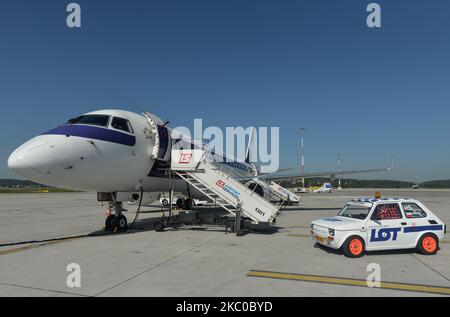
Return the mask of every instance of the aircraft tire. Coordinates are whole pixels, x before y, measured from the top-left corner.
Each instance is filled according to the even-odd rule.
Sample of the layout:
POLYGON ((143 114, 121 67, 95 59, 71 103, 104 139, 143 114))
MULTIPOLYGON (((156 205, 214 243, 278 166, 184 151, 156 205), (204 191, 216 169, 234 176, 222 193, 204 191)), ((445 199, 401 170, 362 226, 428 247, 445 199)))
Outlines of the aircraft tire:
POLYGON ((115 218, 115 216, 114 215, 110 215, 106 218, 105 223, 105 229, 103 229, 107 232, 113 231, 112 222, 115 218))
POLYGON ((113 232, 122 232, 127 230, 128 228, 127 219, 125 216, 121 215, 119 216, 114 218, 112 222, 112 226, 113 232))

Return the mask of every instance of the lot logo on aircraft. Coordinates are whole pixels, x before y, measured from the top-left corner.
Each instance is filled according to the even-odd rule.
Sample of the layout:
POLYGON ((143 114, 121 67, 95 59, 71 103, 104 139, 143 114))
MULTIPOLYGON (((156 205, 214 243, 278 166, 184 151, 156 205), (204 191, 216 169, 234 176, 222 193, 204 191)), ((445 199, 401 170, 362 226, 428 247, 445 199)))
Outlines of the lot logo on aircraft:
POLYGON ((378 242, 389 241, 392 237, 392 241, 396 241, 398 236, 398 234, 401 230, 401 228, 388 228, 384 229, 379 229, 377 234, 376 229, 371 230, 371 237, 370 241, 373 242, 378 242))
POLYGON ((190 153, 186 154, 181 154, 180 157, 179 164, 189 164, 191 162, 192 158, 193 155, 190 153))

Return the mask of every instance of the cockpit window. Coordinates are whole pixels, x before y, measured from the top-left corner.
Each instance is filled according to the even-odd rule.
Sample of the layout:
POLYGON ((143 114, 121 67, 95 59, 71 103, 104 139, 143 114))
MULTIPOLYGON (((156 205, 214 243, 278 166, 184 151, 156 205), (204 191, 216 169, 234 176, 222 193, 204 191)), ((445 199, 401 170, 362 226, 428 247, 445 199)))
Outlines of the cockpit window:
POLYGON ((133 133, 133 130, 131 125, 129 121, 125 119, 116 117, 114 117, 112 121, 111 126, 112 128, 116 129, 130 133, 133 133))
POLYGON ((106 127, 108 126, 109 119, 110 117, 106 115, 84 115, 70 120, 66 123, 74 125, 75 124, 90 125, 106 127))

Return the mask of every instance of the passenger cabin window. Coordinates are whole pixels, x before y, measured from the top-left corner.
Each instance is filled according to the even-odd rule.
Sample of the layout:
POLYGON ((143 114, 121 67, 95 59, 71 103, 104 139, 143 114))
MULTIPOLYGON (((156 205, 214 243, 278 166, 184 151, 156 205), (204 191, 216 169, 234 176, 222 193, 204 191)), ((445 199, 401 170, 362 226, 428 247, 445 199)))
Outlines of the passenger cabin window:
POLYGON ((371 220, 375 220, 379 221, 384 220, 389 220, 402 219, 402 215, 398 204, 381 204, 376 207, 371 217, 371 220))
POLYGON ((414 203, 404 203, 402 204, 405 214, 406 218, 412 219, 413 218, 425 218, 427 215, 425 211, 416 204, 414 203))
POLYGON ((133 133, 133 130, 131 125, 129 121, 125 119, 116 117, 114 117, 111 124, 112 128, 130 133, 133 133))
POLYGON ((107 127, 108 125, 109 119, 110 117, 106 115, 84 115, 70 120, 66 123, 73 125, 77 124, 86 125, 92 125, 96 126, 107 127))

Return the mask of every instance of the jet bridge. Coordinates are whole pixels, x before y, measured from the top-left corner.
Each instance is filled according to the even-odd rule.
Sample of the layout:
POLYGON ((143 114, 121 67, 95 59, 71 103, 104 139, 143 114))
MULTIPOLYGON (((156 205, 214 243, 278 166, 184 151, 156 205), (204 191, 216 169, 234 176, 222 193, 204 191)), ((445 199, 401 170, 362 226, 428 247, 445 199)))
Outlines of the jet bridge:
POLYGON ((274 204, 268 199, 264 198, 241 182, 239 178, 249 177, 246 175, 241 175, 234 169, 220 162, 215 162, 212 154, 208 149, 192 149, 184 150, 172 149, 171 158, 171 171, 184 180, 197 190, 216 203, 235 217, 239 219, 241 216, 250 220, 253 225, 265 225, 270 226, 274 221, 283 203, 274 204))

